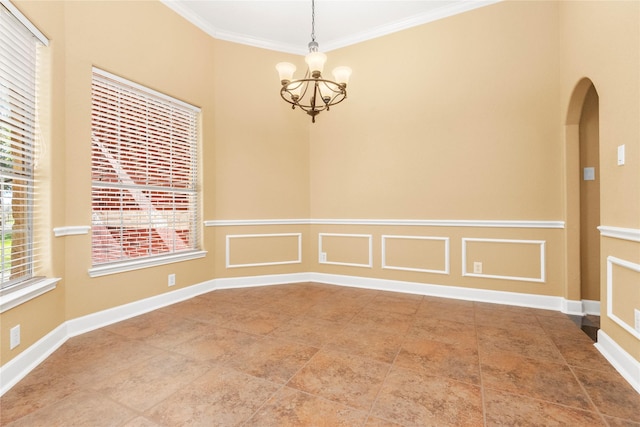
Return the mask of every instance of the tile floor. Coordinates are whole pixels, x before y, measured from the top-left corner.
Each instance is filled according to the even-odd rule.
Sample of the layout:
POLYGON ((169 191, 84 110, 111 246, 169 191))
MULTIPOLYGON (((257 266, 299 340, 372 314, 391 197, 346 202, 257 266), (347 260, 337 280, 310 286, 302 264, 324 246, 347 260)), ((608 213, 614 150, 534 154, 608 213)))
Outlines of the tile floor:
POLYGON ((244 289, 216 291, 70 339, 61 348, 0 399, 2 426, 305 426, 560 426, 640 426, 640 396, 599 354, 590 338, 568 317, 558 312, 307 283, 244 289))

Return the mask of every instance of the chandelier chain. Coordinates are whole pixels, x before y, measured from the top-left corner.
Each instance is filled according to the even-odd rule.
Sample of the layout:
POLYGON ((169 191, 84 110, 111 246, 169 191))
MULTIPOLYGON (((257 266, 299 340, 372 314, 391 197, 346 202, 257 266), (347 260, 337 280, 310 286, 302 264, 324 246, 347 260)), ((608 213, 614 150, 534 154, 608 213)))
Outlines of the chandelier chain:
POLYGON ((312 0, 312 27, 311 38, 312 42, 315 42, 315 4, 314 0, 312 0))

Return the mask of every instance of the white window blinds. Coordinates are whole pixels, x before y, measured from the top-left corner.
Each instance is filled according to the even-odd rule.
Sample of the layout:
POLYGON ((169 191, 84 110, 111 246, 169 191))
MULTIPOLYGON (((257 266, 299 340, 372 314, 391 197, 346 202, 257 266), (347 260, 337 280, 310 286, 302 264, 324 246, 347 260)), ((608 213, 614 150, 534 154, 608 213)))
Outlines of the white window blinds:
POLYGON ((37 210, 34 204, 35 196, 35 148, 37 113, 37 73, 38 47, 47 40, 9 3, 3 2, 0 6, 0 213, 1 237, 0 263, 1 267, 0 280, 0 288, 4 289, 33 278, 34 273, 38 268, 39 242, 35 241, 33 231, 37 210))
POLYGON ((92 84, 92 262, 94 266, 196 250, 199 246, 197 229, 197 150, 199 109, 94 68, 92 84))

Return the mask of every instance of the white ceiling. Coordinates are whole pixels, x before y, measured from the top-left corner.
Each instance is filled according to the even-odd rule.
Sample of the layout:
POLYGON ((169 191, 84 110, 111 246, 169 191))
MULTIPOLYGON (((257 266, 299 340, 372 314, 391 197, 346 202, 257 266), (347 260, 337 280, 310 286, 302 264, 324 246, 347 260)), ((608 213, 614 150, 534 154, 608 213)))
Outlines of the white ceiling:
MULTIPOLYGON (((220 39, 278 51, 300 54, 308 53, 307 45, 311 38, 311 0, 160 0, 166 5, 213 37, 220 39)), ((460 13, 494 3, 500 0, 315 0, 315 35, 321 51, 328 51, 460 13)))

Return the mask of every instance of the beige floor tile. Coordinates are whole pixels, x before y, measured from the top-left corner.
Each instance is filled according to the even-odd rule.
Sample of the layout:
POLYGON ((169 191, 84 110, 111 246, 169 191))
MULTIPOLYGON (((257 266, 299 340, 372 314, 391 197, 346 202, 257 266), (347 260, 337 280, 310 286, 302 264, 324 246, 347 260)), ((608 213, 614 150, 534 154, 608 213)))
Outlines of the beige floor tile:
POLYGON ((421 305, 417 312, 418 317, 426 317, 450 321, 460 322, 467 325, 474 324, 474 316, 475 314, 473 304, 467 301, 462 301, 454 300, 451 302, 430 302, 421 305))
POLYGON ((578 379, 585 388, 596 406, 600 412, 606 415, 635 422, 640 424, 640 393, 636 392, 619 374, 613 372, 601 371, 587 369, 573 368, 578 379))
POLYGON ((394 366, 386 379, 372 410, 373 416, 407 426, 483 426, 483 415, 481 391, 480 387, 405 369, 394 366))
POLYGON ((381 292, 367 304, 366 308, 391 312, 395 313, 410 314, 412 315, 416 313, 421 304, 423 296, 421 295, 405 294, 401 294, 390 292, 381 292))
POLYGON ((605 427, 602 417, 595 412, 591 412, 554 404, 547 402, 494 390, 488 389, 484 392, 485 402, 487 427, 494 426, 519 426, 526 427, 551 426, 562 427, 569 426, 592 427, 605 427))
POLYGON ((403 425, 396 423, 371 416, 370 416, 365 424, 365 427, 404 427, 403 425))
POLYGON ((566 364, 537 359, 526 358, 508 353, 495 352, 488 355, 481 355, 481 373, 483 385, 489 388, 526 396, 554 403, 590 411, 594 410, 589 399, 580 386, 569 368, 566 364))
POLYGON ((405 335, 383 330, 369 326, 361 326, 354 324, 349 324, 341 330, 339 334, 335 334, 326 344, 326 348, 373 359, 386 363, 391 363, 397 355, 405 335))
POLYGON ((367 416, 367 412, 357 410, 326 399, 286 387, 281 390, 248 421, 244 426, 267 427, 346 427, 362 426, 367 416))
POLYGON ((282 314, 257 309, 255 310, 247 310, 236 313, 231 313, 223 324, 225 327, 258 335, 267 335, 290 321, 292 317, 282 314))
POLYGON ((26 427, 43 426, 52 427, 85 426, 99 427, 104 426, 120 426, 137 415, 135 411, 117 403, 106 397, 93 393, 78 391, 53 404, 31 413, 19 419, 10 425, 14 427, 26 427))
POLYGON ((39 409, 57 402, 79 390, 78 384, 70 377, 64 374, 60 368, 68 363, 58 350, 25 378, 0 398, 0 425, 4 425, 39 409))
POLYGON ((300 370, 317 352, 317 348, 291 341, 286 341, 269 337, 254 342, 245 347, 237 355, 226 362, 226 365, 253 376, 267 379, 273 382, 283 384, 290 380, 294 374, 300 370))
POLYGON ((476 385, 480 384, 480 368, 477 350, 470 348, 464 348, 454 344, 440 342, 421 339, 406 339, 395 361, 395 366, 413 370, 433 375, 441 376, 476 385))
POLYGON ((349 300, 340 300, 336 301, 330 300, 323 300, 312 305, 305 313, 306 316, 336 322, 346 323, 352 319, 357 314, 361 311, 364 306, 361 302, 349 300))
POLYGON ((568 340, 556 342, 557 347, 569 365, 582 368, 601 370, 614 374, 614 369, 603 356, 595 347, 593 342, 580 339, 579 340, 567 339, 568 340))
MULTIPOLYGON (((59 365, 61 373, 72 378, 81 386, 88 386, 111 376, 114 373, 145 361, 163 352, 161 349, 145 344, 141 341, 123 337, 112 333, 114 340, 101 340, 95 345, 88 343, 80 349, 75 349, 70 353, 65 354, 65 363, 59 365)), ((61 350, 67 349, 66 344, 61 350)))
POLYGON ((223 427, 238 425, 249 419, 281 386, 236 371, 230 368, 216 367, 149 410, 145 412, 145 416, 156 423, 167 426, 219 426, 223 427))
POLYGON ((209 370, 211 366, 202 362, 198 362, 175 353, 166 352, 120 372, 115 372, 107 378, 93 385, 92 388, 96 391, 107 396, 125 406, 140 411, 144 411, 172 394, 182 387, 191 382, 209 370))
POLYGON ((320 347, 328 341, 339 335, 341 330, 344 328, 344 323, 320 319, 304 315, 295 318, 271 332, 270 336, 281 338, 302 343, 316 347, 320 347))
POLYGON ((232 359, 243 353, 245 348, 258 340, 262 339, 262 337, 245 332, 235 330, 221 327, 217 327, 212 330, 173 347, 172 351, 200 361, 207 361, 223 363, 232 359))
POLYGON ((368 411, 376 396, 389 369, 389 365, 374 360, 328 350, 322 350, 313 357, 306 366, 291 379, 288 385, 299 390, 318 395, 325 398, 357 409, 368 411))
POLYGON ((453 344, 467 348, 477 349, 477 333, 475 325, 433 318, 426 316, 421 316, 416 318, 415 322, 409 332, 408 337, 415 339, 421 339, 430 340, 453 344))
POLYGON ((219 326, 203 322, 185 318, 176 318, 163 329, 159 330, 155 333, 141 340, 146 344, 164 349, 171 349, 185 342, 208 333, 219 326))
POLYGON ((158 310, 151 312, 128 319, 105 327, 104 330, 132 339, 138 339, 147 337, 163 331, 175 320, 171 314, 158 310))
POLYGON ((415 316, 409 314, 381 311, 374 308, 366 307, 362 310, 351 319, 350 323, 357 326, 370 328, 392 333, 405 335, 415 320, 415 316))
POLYGON ((145 417, 141 416, 139 416, 123 425, 122 427, 162 427, 161 425, 154 422, 145 417))
POLYGON ((531 358, 536 358, 553 361, 561 363, 564 361, 560 352, 552 340, 545 335, 534 330, 524 329, 507 329, 500 327, 492 327, 480 325, 476 327, 478 332, 479 349, 482 353, 487 354, 497 351, 509 353, 531 358))
POLYGON ((608 424, 609 427, 640 427, 640 422, 635 422, 618 418, 607 416, 603 416, 603 417, 608 424))

